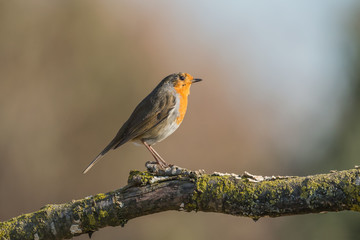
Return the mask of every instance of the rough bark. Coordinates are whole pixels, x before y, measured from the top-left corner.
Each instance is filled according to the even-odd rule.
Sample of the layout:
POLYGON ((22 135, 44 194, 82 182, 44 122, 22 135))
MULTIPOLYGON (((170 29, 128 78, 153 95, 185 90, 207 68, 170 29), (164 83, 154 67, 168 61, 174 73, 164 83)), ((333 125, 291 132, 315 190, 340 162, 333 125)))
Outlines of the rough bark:
POLYGON ((199 171, 194 172, 174 166, 163 171, 158 169, 156 164, 147 163, 148 172, 130 171, 128 185, 120 189, 104 194, 99 194, 63 204, 49 204, 36 212, 19 216, 4 222, 0 222, 0 239, 66 239, 86 233, 90 234, 106 226, 124 226, 128 220, 141 216, 169 210, 184 211, 199 211, 223 213, 238 216, 246 216, 255 220, 265 216, 275 217, 300 214, 350 210, 360 212, 360 169, 356 168, 344 171, 334 171, 330 173, 303 177, 285 176, 286 177, 276 176, 269 177, 257 176, 246 173, 242 175, 214 173, 209 175, 199 171))

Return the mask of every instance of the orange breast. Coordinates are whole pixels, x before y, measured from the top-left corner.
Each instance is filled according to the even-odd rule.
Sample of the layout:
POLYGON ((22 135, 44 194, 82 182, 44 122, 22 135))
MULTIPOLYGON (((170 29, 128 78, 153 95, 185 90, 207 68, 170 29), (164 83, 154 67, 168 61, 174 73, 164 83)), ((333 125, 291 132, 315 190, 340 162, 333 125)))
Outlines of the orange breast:
POLYGON ((190 88, 190 86, 186 88, 182 88, 180 89, 175 87, 176 92, 179 94, 179 98, 180 102, 179 107, 179 115, 176 120, 176 123, 179 124, 183 121, 187 108, 188 101, 188 97, 190 88))

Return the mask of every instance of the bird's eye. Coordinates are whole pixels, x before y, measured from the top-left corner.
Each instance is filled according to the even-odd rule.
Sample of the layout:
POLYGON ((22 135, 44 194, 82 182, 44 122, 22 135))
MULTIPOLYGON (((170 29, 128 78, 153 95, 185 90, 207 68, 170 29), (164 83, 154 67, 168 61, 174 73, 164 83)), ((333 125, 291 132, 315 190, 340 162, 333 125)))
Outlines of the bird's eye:
POLYGON ((184 75, 180 75, 180 80, 185 80, 185 76, 184 75))

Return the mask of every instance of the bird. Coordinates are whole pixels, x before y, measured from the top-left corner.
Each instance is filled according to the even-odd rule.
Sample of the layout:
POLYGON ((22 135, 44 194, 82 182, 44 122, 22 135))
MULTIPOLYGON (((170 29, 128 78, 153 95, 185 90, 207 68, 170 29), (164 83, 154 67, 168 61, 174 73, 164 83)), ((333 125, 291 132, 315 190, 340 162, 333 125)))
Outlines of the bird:
POLYGON ((83 172, 83 174, 87 173, 108 151, 116 149, 126 143, 131 142, 143 144, 152 155, 162 170, 170 166, 165 161, 155 150, 152 146, 168 137, 179 127, 183 120, 187 109, 188 101, 188 96, 190 93, 190 88, 192 84, 203 80, 199 78, 195 78, 189 74, 180 72, 171 74, 164 78, 154 89, 154 90, 139 103, 132 113, 129 118, 118 131, 114 138, 110 142, 95 158, 87 167, 83 172))

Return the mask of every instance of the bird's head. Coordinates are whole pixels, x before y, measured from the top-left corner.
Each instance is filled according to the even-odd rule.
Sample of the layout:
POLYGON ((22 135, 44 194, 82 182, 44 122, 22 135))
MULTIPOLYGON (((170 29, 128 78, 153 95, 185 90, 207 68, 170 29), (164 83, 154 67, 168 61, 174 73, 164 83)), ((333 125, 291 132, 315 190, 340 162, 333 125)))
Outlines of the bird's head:
POLYGON ((187 73, 174 73, 165 78, 174 88, 179 94, 188 96, 190 92, 190 86, 194 83, 202 81, 202 79, 196 78, 187 73))

